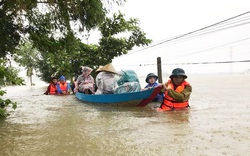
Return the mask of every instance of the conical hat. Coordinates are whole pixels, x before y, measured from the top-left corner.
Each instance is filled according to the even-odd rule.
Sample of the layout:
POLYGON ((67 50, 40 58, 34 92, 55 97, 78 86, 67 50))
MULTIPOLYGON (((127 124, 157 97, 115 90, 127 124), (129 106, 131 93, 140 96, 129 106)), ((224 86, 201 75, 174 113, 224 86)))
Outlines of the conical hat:
POLYGON ((111 63, 108 64, 99 69, 99 71, 104 71, 113 73, 118 74, 117 72, 111 63))
POLYGON ((104 66, 99 66, 97 70, 96 71, 96 72, 100 72, 100 69, 104 66))

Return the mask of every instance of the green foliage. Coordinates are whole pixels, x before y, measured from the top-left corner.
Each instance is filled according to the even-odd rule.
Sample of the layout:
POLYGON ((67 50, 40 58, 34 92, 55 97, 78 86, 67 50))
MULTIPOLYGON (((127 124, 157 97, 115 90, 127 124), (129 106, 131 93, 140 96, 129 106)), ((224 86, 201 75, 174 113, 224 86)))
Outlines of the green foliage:
POLYGON ((3 59, 0 58, 0 78, 1 80, 5 79, 5 83, 6 82, 13 85, 22 85, 24 82, 24 80, 19 77, 18 76, 18 72, 20 71, 10 66, 8 66, 6 65, 7 61, 3 59))
MULTIPOLYGON (((6 61, 0 58, 0 79, 10 83, 13 84, 19 84, 17 85, 23 84, 23 80, 17 76, 17 70, 11 67, 6 67, 6 61)), ((6 91, 0 89, 0 117, 7 117, 8 115, 6 108, 10 105, 12 105, 12 108, 15 109, 16 109, 17 106, 15 102, 14 102, 9 99, 5 99, 5 100, 1 98, 5 93, 6 95, 6 91)))
POLYGON ((80 66, 85 65, 89 66, 95 69, 100 65, 104 65, 112 61, 113 58, 121 55, 125 54, 135 46, 148 45, 152 40, 147 39, 144 32, 140 29, 138 25, 138 21, 134 19, 125 20, 124 16, 120 13, 115 15, 111 18, 106 18, 104 22, 100 25, 99 30, 102 35, 98 45, 92 44, 87 44, 83 43, 78 39, 75 36, 73 32, 68 33, 64 38, 60 38, 56 40, 52 38, 45 34, 40 34, 39 36, 36 34, 30 34, 30 36, 33 40, 33 45, 30 43, 26 43, 22 45, 16 53, 17 55, 15 60, 27 68, 32 67, 39 71, 38 75, 45 81, 49 82, 52 75, 57 76, 64 75, 69 79, 75 75, 80 75, 81 73, 80 66), (119 34, 124 34, 123 37, 119 37, 119 34))
POLYGON ((105 22, 101 25, 99 29, 102 35, 102 37, 99 42, 100 46, 99 52, 107 57, 108 57, 108 61, 112 60, 114 57, 119 56, 125 54, 135 46, 147 45, 152 42, 151 41, 151 40, 146 38, 146 34, 142 31, 138 25, 138 20, 132 18, 127 21, 125 19, 123 14, 119 13, 118 14, 114 14, 112 18, 106 18, 105 22), (123 34, 121 33, 126 34, 127 37, 119 37, 117 36, 122 35, 123 34))
MULTIPOLYGON (((3 58, 6 54, 14 52, 15 48, 21 40, 29 38, 30 40, 35 41, 33 44, 38 44, 44 40, 48 37, 55 41, 60 38, 64 40, 68 34, 72 32, 76 33, 88 31, 100 25, 104 21, 110 7, 115 3, 120 5, 126 0, 109 0, 105 1, 99 0, 54 0, 14 0, 16 1, 8 0, 1 0, 0 3, 0 57, 3 58), (48 36, 44 38, 44 36, 48 36)), ((51 46, 51 43, 46 43, 50 46, 51 46)))
MULTIPOLYGON (((52 73, 63 74, 69 77, 78 69, 80 65, 87 64, 94 64, 94 59, 98 49, 96 45, 87 45, 83 43, 75 37, 75 34, 81 32, 87 32, 92 29, 100 26, 104 21, 110 6, 115 3, 119 4, 126 0, 109 0, 105 1, 99 0, 46 0, 17 0, 13 1, 9 0, 1 0, 0 5, 0 79, 4 79, 11 82, 13 84, 22 84, 24 81, 17 76, 18 71, 10 66, 6 66, 5 56, 15 54, 15 60, 25 67, 29 70, 28 75, 32 77, 32 69, 38 69, 43 80, 49 80, 52 73), (27 41, 28 39, 30 41, 30 45, 23 45, 23 49, 16 50, 17 45, 27 41)), ((7 114, 5 108, 11 103, 15 109, 16 104, 7 99, 6 101, 1 98, 1 103, 0 116, 6 116, 7 114)))
MULTIPOLYGON (((17 107, 17 106, 16 102, 14 102, 9 99, 3 100, 1 97, 0 100, 0 118, 5 117, 7 117, 9 114, 6 109, 9 105, 12 105, 12 109, 16 109, 17 107)), ((0 96, 3 96, 6 92, 2 90, 0 90, 0 96)))
POLYGON ((29 77, 30 81, 31 86, 32 84, 33 69, 36 69, 36 65, 37 67, 38 65, 36 61, 39 56, 40 55, 35 48, 33 48, 32 44, 30 42, 26 42, 26 43, 19 45, 13 56, 14 60, 20 64, 20 65, 25 67, 27 71, 26 72, 26 76, 29 77))
POLYGON ((15 16, 11 13, 8 12, 8 8, 6 6, 5 8, 4 2, 1 1, 0 4, 0 42, 0 58, 4 58, 6 54, 11 53, 12 53, 15 48, 18 44, 20 39, 20 35, 18 32, 18 24, 15 23, 15 16))

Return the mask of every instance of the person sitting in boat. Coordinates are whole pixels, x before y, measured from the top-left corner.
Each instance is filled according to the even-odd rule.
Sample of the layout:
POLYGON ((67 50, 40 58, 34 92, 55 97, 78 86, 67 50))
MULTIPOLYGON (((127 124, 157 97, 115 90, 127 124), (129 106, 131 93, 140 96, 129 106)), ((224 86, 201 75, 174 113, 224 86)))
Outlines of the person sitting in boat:
POLYGON ((95 82, 94 83, 94 78, 90 75, 93 69, 89 67, 85 66, 82 66, 82 73, 77 79, 75 84, 75 88, 74 91, 76 92, 80 91, 79 92, 86 94, 94 94, 95 90, 94 86, 95 82))
POLYGON ((118 83, 119 86, 118 87, 115 92, 115 94, 128 93, 137 92, 141 91, 141 88, 138 77, 134 70, 123 70, 119 73, 120 77, 117 83, 118 83))
POLYGON ((58 82, 58 79, 56 77, 52 77, 51 82, 47 88, 46 92, 43 94, 48 95, 53 95, 57 94, 57 87, 56 86, 58 82))
MULTIPOLYGON (((145 80, 147 84, 144 89, 141 90, 146 90, 152 88, 154 88, 160 85, 161 85, 161 84, 157 82, 158 78, 158 76, 153 73, 149 73, 146 78, 145 80)), ((162 92, 158 94, 157 95, 154 99, 153 101, 156 102, 162 102, 163 98, 163 96, 162 92)))
POLYGON ((189 100, 192 90, 192 88, 190 84, 185 80, 187 77, 184 70, 180 68, 177 68, 173 70, 172 73, 169 78, 171 79, 163 85, 163 89, 162 90, 164 93, 164 97, 162 105, 158 108, 156 109, 159 111, 165 111, 169 110, 178 109, 188 108, 189 106, 189 100))
POLYGON ((59 79, 60 80, 57 85, 57 94, 60 95, 65 95, 70 94, 70 89, 71 89, 70 85, 71 84, 66 82, 66 78, 62 75, 59 79))
POLYGON ((96 81, 97 91, 96 90, 95 94, 113 94, 118 86, 117 82, 117 78, 116 77, 117 73, 115 69, 111 63, 108 64, 98 69, 96 72, 98 72, 98 73, 96 77, 96 81))

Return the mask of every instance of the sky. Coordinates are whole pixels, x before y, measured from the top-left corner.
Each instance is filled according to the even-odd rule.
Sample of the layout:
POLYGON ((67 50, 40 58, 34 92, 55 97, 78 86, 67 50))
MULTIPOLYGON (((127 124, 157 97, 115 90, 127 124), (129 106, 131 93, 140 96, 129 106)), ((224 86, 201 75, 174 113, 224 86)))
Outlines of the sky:
MULTIPOLYGON (((170 73, 174 68, 179 67, 184 68, 187 73, 204 73, 237 72, 242 72, 250 68, 250 63, 219 64, 199 65, 183 65, 179 63, 209 62, 228 61, 250 59, 250 37, 250 14, 238 18, 239 21, 232 21, 238 23, 240 20, 246 23, 243 25, 202 35, 171 43, 166 43, 152 48, 136 47, 127 54, 116 58, 112 62, 117 70, 128 69, 133 69, 140 75, 144 75, 150 72, 157 72, 156 63, 157 57, 161 57, 163 68, 163 72, 170 73)), ((173 0, 127 0, 127 2, 120 8, 121 12, 125 14, 127 18, 137 18, 140 22, 140 26, 148 38, 153 40, 152 44, 156 44, 167 39, 194 31, 199 29, 230 18, 246 12, 250 11, 250 0, 202 0, 173 0)))

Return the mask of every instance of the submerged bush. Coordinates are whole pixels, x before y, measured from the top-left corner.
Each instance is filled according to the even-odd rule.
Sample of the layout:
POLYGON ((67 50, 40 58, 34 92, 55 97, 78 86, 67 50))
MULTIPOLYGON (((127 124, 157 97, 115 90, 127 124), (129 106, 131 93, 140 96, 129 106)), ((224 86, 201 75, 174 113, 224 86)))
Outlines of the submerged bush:
MULTIPOLYGON (((9 99, 5 99, 5 100, 1 98, 0 99, 0 117, 7 117, 9 114, 6 109, 7 109, 9 105, 12 105, 12 108, 15 109, 16 109, 17 105, 16 106, 16 102, 14 102, 9 99)), ((6 92, 2 90, 0 90, 0 96, 4 96, 2 95, 6 94, 6 92)))

